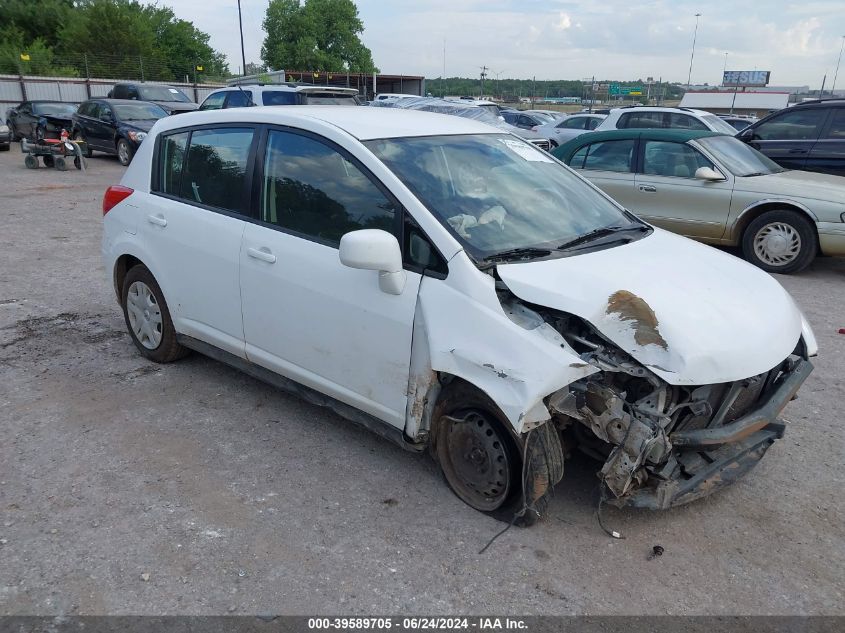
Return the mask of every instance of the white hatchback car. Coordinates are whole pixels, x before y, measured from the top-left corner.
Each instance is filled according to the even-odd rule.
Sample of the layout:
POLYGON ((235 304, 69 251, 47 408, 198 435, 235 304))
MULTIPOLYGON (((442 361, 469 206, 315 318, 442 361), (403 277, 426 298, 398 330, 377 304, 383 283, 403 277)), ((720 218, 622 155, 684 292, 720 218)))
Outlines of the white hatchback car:
POLYGON ((291 106, 190 113, 157 121, 122 179, 104 194, 103 258, 137 350, 155 362, 174 361, 193 349, 329 407, 413 452, 430 448, 453 491, 473 508, 529 525, 543 512, 550 491, 563 475, 562 439, 605 461, 599 473, 605 495, 615 504, 667 509, 710 493, 747 472, 785 429, 778 416, 810 372, 817 343, 790 295, 772 277, 729 255, 645 224, 555 159, 517 137, 472 120, 401 109, 291 106))
POLYGON ((604 131, 620 129, 646 128, 650 129, 661 128, 710 131, 733 135, 737 132, 732 126, 719 117, 706 111, 688 108, 676 108, 657 106, 638 106, 611 109, 604 121, 594 131, 604 131))

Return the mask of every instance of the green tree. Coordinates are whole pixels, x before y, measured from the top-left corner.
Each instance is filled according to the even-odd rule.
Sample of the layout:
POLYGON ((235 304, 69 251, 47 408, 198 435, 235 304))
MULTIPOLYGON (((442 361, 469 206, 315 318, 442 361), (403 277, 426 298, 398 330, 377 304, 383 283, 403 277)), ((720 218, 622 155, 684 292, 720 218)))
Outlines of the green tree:
POLYGON ((367 72, 377 72, 371 52, 361 41, 359 35, 365 30, 353 0, 305 0, 303 4, 296 0, 270 0, 263 24, 267 35, 262 46, 261 57, 267 66, 274 69, 367 72))

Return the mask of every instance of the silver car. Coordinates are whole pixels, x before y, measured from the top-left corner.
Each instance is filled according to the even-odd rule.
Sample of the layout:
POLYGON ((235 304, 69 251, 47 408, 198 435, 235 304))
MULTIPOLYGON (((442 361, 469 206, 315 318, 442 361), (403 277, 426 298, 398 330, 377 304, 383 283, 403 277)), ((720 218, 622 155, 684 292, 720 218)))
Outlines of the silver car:
POLYGON ((549 140, 553 146, 559 146, 575 138, 585 132, 595 130, 608 115, 591 113, 585 114, 578 113, 554 121, 538 127, 535 131, 549 140))

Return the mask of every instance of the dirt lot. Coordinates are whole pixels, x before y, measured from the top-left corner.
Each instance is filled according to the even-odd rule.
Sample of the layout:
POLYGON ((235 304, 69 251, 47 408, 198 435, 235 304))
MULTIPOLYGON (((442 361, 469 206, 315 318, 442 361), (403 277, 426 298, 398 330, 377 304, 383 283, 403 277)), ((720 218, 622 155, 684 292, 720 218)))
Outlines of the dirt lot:
POLYGON ((101 197, 106 186, 118 181, 123 170, 113 157, 94 157, 87 172, 26 171, 18 149, 0 155, 0 577, 0 614, 428 613, 599 614, 845 614, 845 489, 843 410, 845 395, 845 304, 845 260, 820 259, 802 275, 780 279, 804 309, 819 339, 822 354, 796 402, 788 406, 789 431, 748 478, 718 496, 667 512, 606 510, 606 522, 627 538, 613 541, 600 530, 595 520, 596 464, 580 457, 569 463, 545 521, 531 529, 512 529, 481 556, 478 551, 502 525, 468 508, 450 493, 430 459, 408 454, 353 424, 198 355, 164 367, 145 361, 135 352, 100 261, 101 197), (656 543, 666 548, 662 558, 645 560, 656 543))

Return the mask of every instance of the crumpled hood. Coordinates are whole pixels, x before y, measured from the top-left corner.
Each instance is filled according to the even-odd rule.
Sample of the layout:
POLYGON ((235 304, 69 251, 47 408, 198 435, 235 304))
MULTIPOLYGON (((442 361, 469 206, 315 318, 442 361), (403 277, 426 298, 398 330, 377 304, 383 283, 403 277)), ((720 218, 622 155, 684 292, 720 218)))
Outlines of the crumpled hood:
POLYGON ((656 228, 653 234, 629 244, 590 253, 551 260, 499 265, 498 274, 516 296, 527 302, 574 314, 591 323, 599 332, 672 385, 697 385, 728 382, 753 376, 771 370, 794 350, 802 331, 801 314, 793 300, 774 278, 744 261, 710 247, 656 228))

